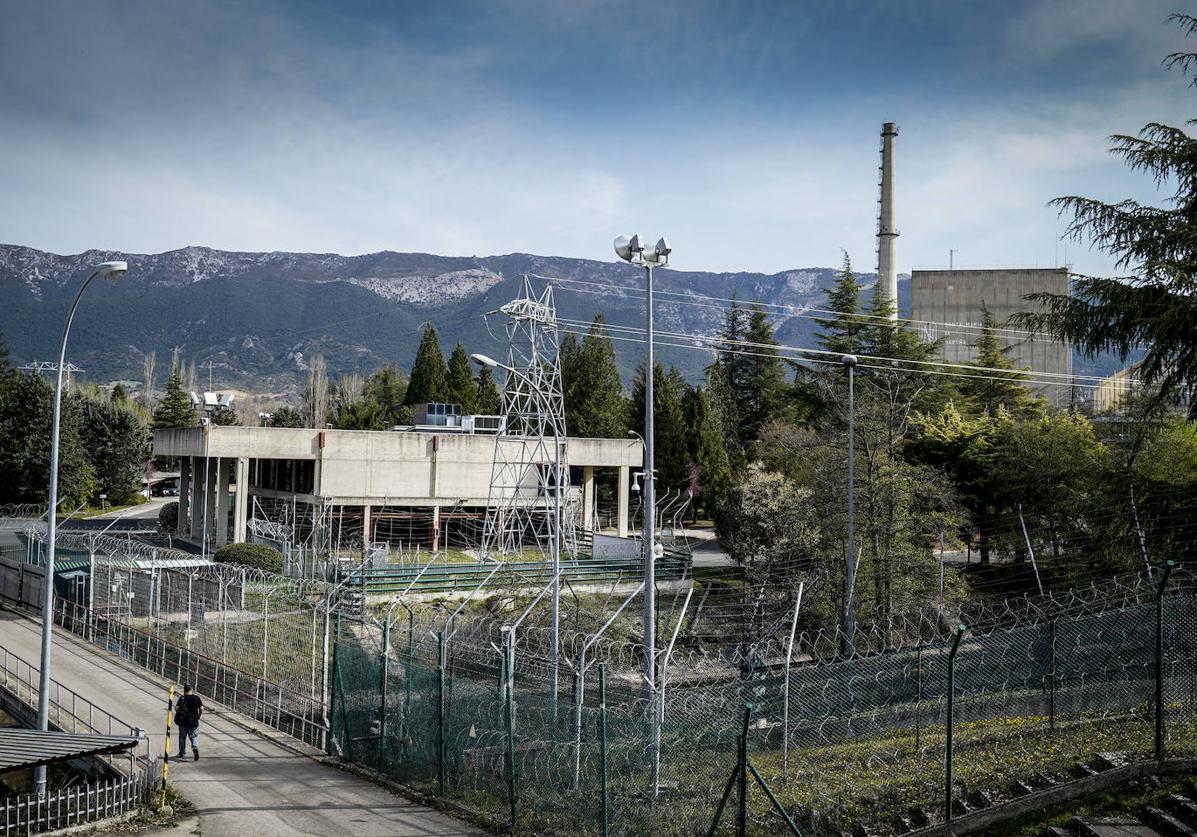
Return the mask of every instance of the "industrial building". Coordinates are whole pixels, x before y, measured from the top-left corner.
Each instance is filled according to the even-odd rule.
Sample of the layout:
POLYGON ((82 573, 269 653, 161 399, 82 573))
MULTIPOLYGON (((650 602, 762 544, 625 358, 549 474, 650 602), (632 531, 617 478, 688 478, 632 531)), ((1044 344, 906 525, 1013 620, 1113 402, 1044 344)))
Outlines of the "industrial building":
POLYGON ((1038 304, 1025 300, 1027 295, 1037 293, 1068 294, 1070 285, 1067 268, 964 270, 912 270, 912 320, 922 339, 929 341, 941 340, 941 356, 946 362, 965 363, 974 361, 984 310, 990 313, 999 327, 998 334, 1010 360, 1016 368, 1028 370, 1040 379, 1029 386, 1056 406, 1067 406, 1071 400, 1072 349, 1068 343, 1000 327, 1014 313, 1039 310, 1038 304), (1061 383, 1042 383, 1044 378, 1061 383))
MULTIPOLYGON (((256 524, 285 524, 293 541, 327 542, 327 529, 340 535, 352 531, 359 544, 388 539, 390 530, 433 549, 439 548, 442 535, 452 537, 445 524, 450 516, 465 524, 482 519, 490 498, 497 437, 493 434, 429 429, 366 431, 219 426, 212 425, 154 430, 154 455, 180 459, 179 537, 216 546, 245 540, 256 524)), ((612 469, 617 487, 611 522, 618 536, 628 536, 631 471, 643 467, 643 446, 638 439, 567 438, 563 452, 570 468, 580 476, 580 487, 574 489, 580 529, 593 530, 596 517, 595 470, 612 469)))

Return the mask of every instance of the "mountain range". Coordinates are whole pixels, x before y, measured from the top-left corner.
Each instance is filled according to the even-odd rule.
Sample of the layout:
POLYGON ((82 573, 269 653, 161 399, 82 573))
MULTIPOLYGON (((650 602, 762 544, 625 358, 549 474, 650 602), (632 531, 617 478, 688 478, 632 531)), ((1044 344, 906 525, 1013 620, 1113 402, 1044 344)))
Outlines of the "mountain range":
MULTIPOLYGON (((491 313, 520 294, 525 274, 539 291, 552 276, 557 313, 570 329, 582 330, 601 311, 610 324, 643 328, 643 269, 622 263, 524 254, 458 257, 388 251, 358 256, 278 252, 231 252, 196 246, 152 255, 94 250, 66 257, 18 245, 0 245, 0 329, 14 363, 56 359, 63 321, 76 289, 94 263, 127 260, 130 270, 114 284, 91 287, 72 328, 69 358, 92 381, 140 380, 143 355, 156 351, 161 371, 175 348, 211 372, 215 387, 295 393, 313 354, 324 354, 330 373, 369 372, 388 361, 409 368, 425 321, 435 324, 446 356, 459 339, 471 351, 506 357, 505 316, 491 313)), ((708 297, 787 306, 773 318, 780 343, 812 347, 817 324, 808 310, 823 307, 838 270, 813 266, 770 274, 656 270, 656 327, 663 332, 710 335, 724 322, 726 305, 708 297)), ((661 345, 658 352, 663 364, 676 364, 689 378, 698 379, 712 355, 691 346, 661 345)), ((628 377, 644 353, 641 343, 615 340, 620 371, 628 377)), ((910 310, 909 276, 899 276, 899 306, 905 316, 910 310)), ((1095 363, 1078 360, 1076 372, 1096 369, 1095 363)), ((872 285, 875 275, 862 272, 861 284, 872 285)), ((1102 372, 1118 368, 1114 361, 1100 364, 1102 372)), ((687 344, 686 339, 664 338, 663 343, 687 344)))

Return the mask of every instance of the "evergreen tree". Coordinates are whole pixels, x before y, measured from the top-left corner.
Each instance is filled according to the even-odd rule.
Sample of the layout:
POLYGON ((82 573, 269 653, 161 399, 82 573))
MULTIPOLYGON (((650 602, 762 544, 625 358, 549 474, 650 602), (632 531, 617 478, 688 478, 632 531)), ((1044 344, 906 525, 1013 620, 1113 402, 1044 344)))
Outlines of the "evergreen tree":
POLYGON ((152 452, 152 437, 146 422, 142 416, 123 401, 114 401, 73 394, 72 399, 77 401, 81 417, 80 429, 82 442, 92 465, 98 492, 107 494, 110 502, 123 503, 135 496, 141 487, 141 478, 152 452))
POLYGON ((166 392, 153 411, 153 427, 160 428, 192 427, 198 424, 196 413, 188 394, 184 391, 179 370, 176 366, 167 383, 166 392))
POLYGON ((829 318, 816 320, 821 330, 817 333, 817 339, 821 346, 829 351, 845 354, 857 354, 860 350, 862 323, 860 315, 860 289, 848 255, 845 250, 841 270, 836 282, 827 293, 827 307, 834 315, 829 318))
POLYGON ((735 400, 738 404, 745 391, 744 368, 746 361, 743 344, 747 330, 747 314, 737 301, 737 295, 733 293, 731 303, 727 313, 724 325, 719 333, 720 347, 717 353, 719 363, 725 380, 735 400))
POLYGON ((303 414, 298 410, 290 406, 281 406, 272 412, 269 418, 265 420, 264 426, 270 427, 293 428, 301 428, 305 426, 305 422, 303 414))
POLYGON ((435 328, 428 324, 423 334, 412 369, 404 402, 408 406, 425 403, 445 402, 449 396, 448 373, 435 328))
MULTIPOLYGON (((1111 152, 1123 158, 1131 169, 1150 174, 1158 187, 1171 183, 1176 189, 1166 207, 1156 207, 1128 199, 1113 204, 1078 196, 1064 196, 1053 201, 1061 212, 1073 215, 1067 231, 1077 241, 1086 241, 1115 257, 1117 269, 1133 272, 1131 277, 1105 278, 1074 276, 1068 294, 1036 293, 1027 298, 1043 304, 1045 311, 1015 315, 1011 321, 1019 327, 1048 332, 1090 356, 1113 351, 1125 362, 1142 347, 1146 347, 1135 373, 1150 387, 1157 388, 1160 402, 1188 399, 1190 418, 1197 419, 1197 295, 1194 291, 1194 278, 1197 274, 1197 139, 1179 128, 1151 122, 1135 136, 1113 135, 1111 152)), ((1164 64, 1188 72, 1197 66, 1197 53, 1178 52, 1167 57, 1164 64)), ((1197 17, 1181 13, 1168 18, 1190 35, 1197 33, 1197 17)))
POLYGON ((362 396, 377 405, 379 422, 385 427, 408 424, 411 420, 411 410, 405 403, 408 385, 402 374, 394 364, 388 362, 378 369, 364 384, 362 396))
MULTIPOLYGON (((46 503, 48 494, 53 398, 53 387, 39 377, 12 372, 5 376, 7 383, 0 390, 0 475, 0 503, 46 503)), ((58 489, 60 509, 73 510, 95 494, 94 470, 81 437, 82 416, 78 397, 63 398, 59 436, 59 466, 58 489)))
POLYGON ((739 441, 739 407, 722 363, 716 362, 707 368, 707 396, 708 406, 718 422, 726 453, 733 469, 738 469, 744 461, 744 451, 739 441))
POLYGON ((456 345, 449 360, 447 381, 449 402, 459 404, 463 415, 469 415, 477 412, 477 390, 467 354, 460 340, 456 345))
POLYGON ((124 404, 127 400, 128 396, 122 384, 118 382, 113 387, 110 396, 110 401, 115 404, 124 404))
POLYGON ((484 367, 479 370, 477 377, 477 393, 476 408, 481 415, 499 415, 502 411, 502 401, 501 394, 493 378, 490 368, 484 367))
POLYGON ((231 407, 223 405, 218 405, 210 412, 209 417, 212 423, 217 426, 239 426, 241 423, 239 415, 236 410, 231 407))
POLYGON ((994 417, 1002 406, 1014 414, 1022 415, 1033 411, 1040 403, 1031 398, 1022 381, 1026 377, 1018 371, 1012 371, 1008 374, 991 370, 1015 370, 1014 364, 1008 357, 1009 349, 1002 346, 1001 339, 996 335, 994 317, 987 308, 982 308, 982 330, 975 344, 977 352, 975 365, 986 370, 977 372, 977 377, 964 379, 959 385, 962 394, 977 410, 994 417))
POLYGON ((628 425, 628 404, 623 392, 612 342, 607 330, 603 316, 599 313, 579 345, 570 333, 561 344, 560 357, 565 406, 566 425, 570 434, 583 437, 620 438, 626 436, 628 425))
POLYGON ((707 392, 700 387, 693 390, 689 420, 692 444, 691 455, 696 467, 698 480, 696 503, 701 503, 708 516, 714 518, 726 499, 733 483, 731 465, 724 442, 724 429, 716 409, 712 408, 707 392))
POLYGON ((758 305, 753 305, 744 338, 747 350, 752 353, 742 359, 742 390, 737 394, 740 407, 740 440, 745 445, 754 440, 763 424, 778 415, 784 403, 786 392, 785 366, 779 355, 773 329, 763 309, 758 305))
MULTIPOLYGON (((660 495, 666 490, 685 489, 689 482, 689 462, 688 435, 682 402, 682 393, 679 389, 680 374, 675 368, 668 374, 656 363, 654 372, 654 456, 660 495)), ((644 368, 642 364, 637 370, 634 380, 632 404, 633 408, 632 427, 643 436, 644 432, 645 379, 644 368)))

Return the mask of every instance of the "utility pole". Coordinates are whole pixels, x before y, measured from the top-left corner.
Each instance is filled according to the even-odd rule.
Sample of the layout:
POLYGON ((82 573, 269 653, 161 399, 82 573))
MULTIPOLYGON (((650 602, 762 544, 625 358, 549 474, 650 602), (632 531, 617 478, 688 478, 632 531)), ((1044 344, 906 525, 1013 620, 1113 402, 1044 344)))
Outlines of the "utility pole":
POLYGON ((856 567, 854 552, 854 513, 855 509, 854 486, 854 372, 858 359, 853 355, 844 355, 841 360, 847 371, 848 385, 847 515, 847 533, 844 599, 842 625, 841 651, 845 656, 851 654, 853 649, 854 623, 854 609, 853 598, 856 567))

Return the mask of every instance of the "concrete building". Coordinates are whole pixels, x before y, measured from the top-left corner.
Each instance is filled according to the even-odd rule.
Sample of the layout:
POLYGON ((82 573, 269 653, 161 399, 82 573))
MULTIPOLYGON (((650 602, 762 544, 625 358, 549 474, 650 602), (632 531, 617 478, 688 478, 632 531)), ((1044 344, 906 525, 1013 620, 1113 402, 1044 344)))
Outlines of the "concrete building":
MULTIPOLYGON (((411 536, 437 549, 443 512, 480 521, 488 502, 496 439, 493 434, 441 433, 426 431, 366 431, 210 426, 154 430, 154 455, 181 458, 178 535, 196 542, 203 540, 206 520, 210 545, 246 541, 249 519, 281 509, 292 526, 320 526, 323 519, 338 527, 352 527, 362 541, 374 541, 379 520, 404 521, 424 528, 411 536)), ((643 467, 643 448, 638 439, 568 438, 564 451, 569 465, 580 478, 581 519, 587 529, 595 517, 595 469, 617 470, 615 527, 620 537, 628 534, 631 469, 643 467)))
POLYGON ((1069 294, 1068 269, 1060 268, 969 270, 912 270, 912 319, 922 338, 929 341, 942 340, 942 358, 949 362, 963 363, 975 361, 975 344, 980 333, 984 309, 991 313, 999 327, 998 334, 1015 367, 1028 370, 1060 384, 1035 384, 1030 387, 1058 407, 1069 405, 1072 395, 1068 378, 1072 373, 1072 353, 1070 344, 1002 329, 1001 324, 1014 313, 1037 310, 1037 305, 1024 299, 1027 294, 1043 292, 1069 294))

